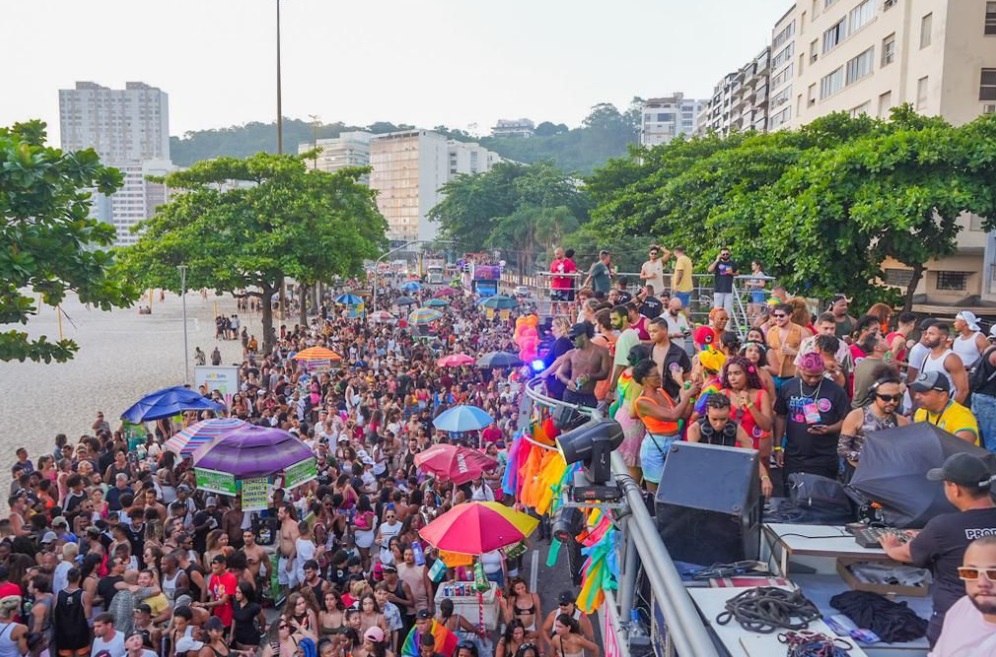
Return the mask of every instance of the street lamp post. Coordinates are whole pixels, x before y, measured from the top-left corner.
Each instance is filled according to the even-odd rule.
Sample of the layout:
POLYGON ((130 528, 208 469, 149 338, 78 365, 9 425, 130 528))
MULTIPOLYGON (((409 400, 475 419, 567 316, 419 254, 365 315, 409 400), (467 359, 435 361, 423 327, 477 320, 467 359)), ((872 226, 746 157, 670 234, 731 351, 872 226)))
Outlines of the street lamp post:
POLYGON ((188 266, 184 265, 178 265, 181 276, 181 289, 182 311, 183 330, 184 342, 184 381, 185 385, 190 385, 189 358, 189 347, 187 317, 186 292, 186 277, 188 266))
POLYGON ((282 108, 281 73, 281 40, 280 17, 280 0, 276 0, 276 28, 277 32, 276 49, 276 83, 277 87, 276 91, 277 111, 277 146, 278 154, 283 154, 282 108))

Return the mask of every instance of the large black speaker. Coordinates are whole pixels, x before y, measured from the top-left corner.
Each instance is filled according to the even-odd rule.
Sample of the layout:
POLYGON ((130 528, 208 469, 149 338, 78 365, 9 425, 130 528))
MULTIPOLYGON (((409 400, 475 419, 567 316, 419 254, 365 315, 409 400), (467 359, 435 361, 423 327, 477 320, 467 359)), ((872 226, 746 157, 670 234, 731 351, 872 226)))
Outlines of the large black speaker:
POLYGON ((672 445, 666 459, 655 500, 657 528, 672 559, 705 566, 716 564, 759 559, 761 510, 758 451, 678 441, 672 445))

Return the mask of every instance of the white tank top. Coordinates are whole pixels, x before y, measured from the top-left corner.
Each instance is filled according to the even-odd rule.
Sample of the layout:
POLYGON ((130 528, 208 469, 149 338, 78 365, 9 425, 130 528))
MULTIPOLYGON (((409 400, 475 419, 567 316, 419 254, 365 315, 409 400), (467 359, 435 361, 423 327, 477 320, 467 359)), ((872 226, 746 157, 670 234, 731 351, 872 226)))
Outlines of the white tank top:
POLYGON ((950 374, 945 368, 944 363, 948 356, 955 352, 950 349, 946 349, 939 357, 935 358, 929 353, 925 359, 923 365, 920 369, 920 373, 929 372, 939 372, 946 375, 951 385, 951 398, 954 399, 957 393, 955 383, 950 374))
POLYGON ((953 342, 953 350, 961 359, 967 369, 972 368, 981 356, 976 345, 977 336, 982 334, 976 331, 967 338, 959 335, 953 342))
POLYGON ((162 579, 162 591, 169 601, 171 603, 173 603, 175 598, 175 593, 177 586, 177 580, 182 570, 178 568, 171 578, 168 578, 164 573, 162 579))

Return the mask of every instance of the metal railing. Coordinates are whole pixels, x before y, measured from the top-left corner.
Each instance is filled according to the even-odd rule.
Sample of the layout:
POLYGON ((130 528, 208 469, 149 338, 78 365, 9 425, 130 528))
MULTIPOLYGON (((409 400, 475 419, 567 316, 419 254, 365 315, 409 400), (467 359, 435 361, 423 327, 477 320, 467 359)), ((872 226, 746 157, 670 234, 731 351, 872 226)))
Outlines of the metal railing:
MULTIPOLYGON (((618 596, 607 596, 606 605, 618 599, 615 618, 628 619, 645 581, 651 593, 652 601, 659 605, 665 621, 665 628, 660 637, 664 647, 664 654, 694 657, 718 657, 718 652, 707 629, 686 589, 646 507, 641 488, 630 476, 620 454, 616 451, 612 456, 612 472, 624 496, 627 512, 618 514, 615 520, 622 538, 618 556, 620 567, 618 596)), ((526 395, 533 403, 550 408, 567 407, 594 418, 600 415, 596 410, 559 401, 544 394, 541 390, 542 381, 537 377, 526 383, 526 395)), ((628 655, 628 624, 623 620, 615 630, 624 655, 628 655)), ((645 609, 649 622, 647 627, 654 639, 653 619, 650 609, 645 609)), ((553 449, 546 445, 533 443, 543 448, 553 449)))

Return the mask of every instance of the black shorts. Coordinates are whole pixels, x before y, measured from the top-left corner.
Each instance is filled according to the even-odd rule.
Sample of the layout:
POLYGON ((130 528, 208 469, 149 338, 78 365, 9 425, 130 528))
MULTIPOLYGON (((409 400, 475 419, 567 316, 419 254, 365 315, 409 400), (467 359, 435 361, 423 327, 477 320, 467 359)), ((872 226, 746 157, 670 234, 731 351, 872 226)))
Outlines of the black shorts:
POLYGON ((574 301, 575 293, 574 289, 551 289, 551 301, 568 302, 574 301))
POLYGON ((594 394, 588 393, 580 393, 569 390, 565 390, 563 398, 564 402, 592 408, 596 408, 598 405, 598 401, 594 394))

